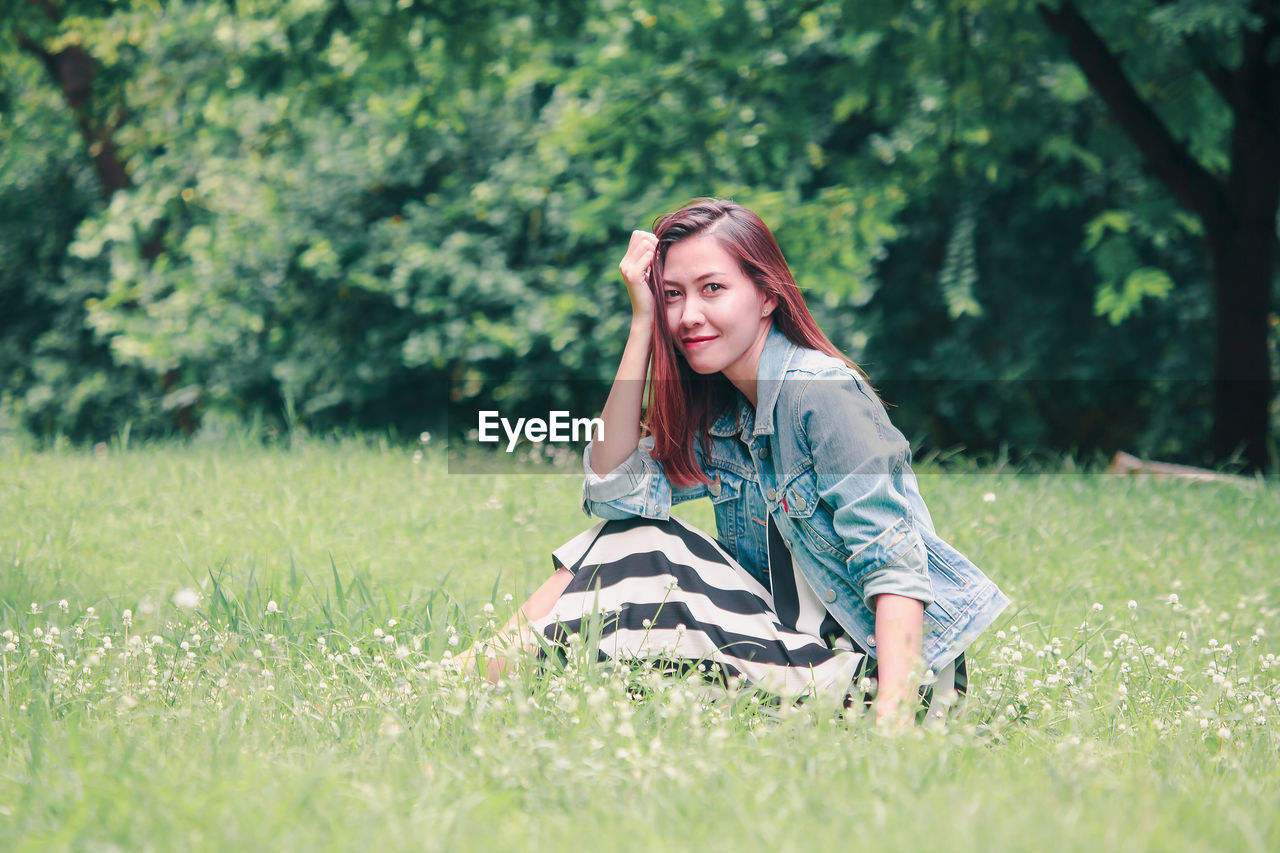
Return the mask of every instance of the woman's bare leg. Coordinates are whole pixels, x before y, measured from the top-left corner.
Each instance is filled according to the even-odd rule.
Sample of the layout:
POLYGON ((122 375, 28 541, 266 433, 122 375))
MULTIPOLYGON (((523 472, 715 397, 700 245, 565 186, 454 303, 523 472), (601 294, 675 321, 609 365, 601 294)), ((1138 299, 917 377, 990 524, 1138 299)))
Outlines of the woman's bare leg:
POLYGON ((468 672, 474 669, 478 658, 483 657, 486 663, 486 675, 490 681, 497 682, 506 671, 506 657, 499 652, 509 649, 518 648, 528 652, 533 652, 537 645, 527 624, 547 615, 574 576, 569 569, 560 568, 542 584, 516 612, 494 637, 479 641, 456 658, 457 664, 462 670, 468 672), (485 654, 491 650, 499 654, 485 654))

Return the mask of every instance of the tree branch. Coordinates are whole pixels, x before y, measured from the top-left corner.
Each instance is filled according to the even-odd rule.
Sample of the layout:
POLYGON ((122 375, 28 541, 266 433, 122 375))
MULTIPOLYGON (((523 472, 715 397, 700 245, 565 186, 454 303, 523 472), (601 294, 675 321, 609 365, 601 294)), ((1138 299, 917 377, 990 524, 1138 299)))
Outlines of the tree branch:
POLYGON ((1068 51, 1117 122, 1138 148, 1157 177, 1184 203, 1207 221, 1218 220, 1223 213, 1225 202, 1222 184, 1179 143, 1150 105, 1139 95, 1115 56, 1071 1, 1067 0, 1056 9, 1040 4, 1037 9, 1049 28, 1064 38, 1068 51))
MULTIPOLYGON (((21 49, 33 55, 44 65, 53 81, 58 85, 74 117, 82 138, 99 176, 103 197, 108 200, 118 190, 131 188, 133 184, 113 137, 125 115, 123 108, 117 114, 116 121, 103 124, 95 120, 89 103, 92 92, 92 84, 97 68, 97 62, 81 45, 72 44, 54 54, 20 29, 14 32, 21 49)), ((40 7, 55 22, 61 18, 57 8, 50 0, 32 0, 33 4, 40 7)))
MULTIPOLYGON (((1210 46, 1194 32, 1184 37, 1184 43, 1192 55, 1199 69, 1226 103, 1234 108, 1236 94, 1233 72, 1221 63, 1210 46)), ((1166 6, 1179 0, 1156 0, 1156 6, 1166 6)))
POLYGON ((1219 62, 1202 40, 1194 36, 1190 36, 1184 41, 1195 59, 1197 65, 1206 78, 1226 103, 1234 109, 1236 96, 1233 73, 1219 62))
MULTIPOLYGON (((1256 98, 1265 118, 1275 128, 1280 120, 1280 47, 1280 6, 1274 0, 1256 0, 1252 10, 1264 23, 1259 33, 1246 35, 1245 46, 1245 59, 1241 67, 1241 74, 1249 73, 1256 76, 1246 79, 1246 85, 1257 87, 1256 98)), ((1277 149, 1280 149, 1280 132, 1276 132, 1277 149)))
POLYGON ((1243 38, 1243 52, 1240 70, 1242 76, 1250 78, 1266 65, 1268 43, 1275 33, 1275 10, 1272 0, 1255 0, 1250 11, 1263 21, 1263 25, 1257 30, 1246 29, 1243 38))
POLYGON ((62 15, 61 11, 52 0, 31 0, 31 5, 36 6, 43 10, 51 22, 56 23, 62 21, 62 15))

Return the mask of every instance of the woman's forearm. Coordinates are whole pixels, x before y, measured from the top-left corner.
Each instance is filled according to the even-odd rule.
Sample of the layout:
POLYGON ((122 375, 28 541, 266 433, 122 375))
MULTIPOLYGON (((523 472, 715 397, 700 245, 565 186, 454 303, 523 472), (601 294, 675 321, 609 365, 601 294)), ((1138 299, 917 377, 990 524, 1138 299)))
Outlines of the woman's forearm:
POLYGON ((640 423, 644 386, 650 358, 653 337, 652 322, 639 318, 635 318, 612 386, 601 416, 603 422, 602 437, 592 443, 591 468, 602 476, 613 470, 636 449, 640 436, 640 423))
POLYGON ((876 718, 879 723, 895 718, 906 701, 913 700, 918 688, 917 678, 922 654, 922 637, 923 605, 921 601, 903 596, 886 593, 876 597, 876 632, 878 693, 876 718))

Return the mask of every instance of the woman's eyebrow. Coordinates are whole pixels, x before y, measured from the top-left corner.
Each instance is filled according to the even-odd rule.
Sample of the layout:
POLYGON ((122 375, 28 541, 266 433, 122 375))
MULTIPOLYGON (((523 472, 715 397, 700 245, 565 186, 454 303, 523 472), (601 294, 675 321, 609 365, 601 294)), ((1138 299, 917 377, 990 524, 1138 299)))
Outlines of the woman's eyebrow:
MULTIPOLYGON (((694 279, 695 282, 702 281, 709 278, 720 277, 724 277, 723 273, 716 271, 711 271, 700 275, 694 279)), ((681 283, 671 280, 665 280, 663 284, 679 287, 681 283)))

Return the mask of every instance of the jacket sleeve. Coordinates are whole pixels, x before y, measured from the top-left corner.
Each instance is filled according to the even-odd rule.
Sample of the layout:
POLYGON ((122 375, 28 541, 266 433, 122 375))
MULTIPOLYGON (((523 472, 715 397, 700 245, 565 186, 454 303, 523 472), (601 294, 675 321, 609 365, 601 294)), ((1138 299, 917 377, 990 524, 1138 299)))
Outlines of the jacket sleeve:
POLYGON ((835 532, 850 553, 847 564, 849 580, 871 610, 876 596, 887 592, 920 600, 927 606, 933 599, 926 550, 907 496, 910 448, 902 434, 890 423, 881 402, 862 380, 846 369, 831 368, 810 379, 801 391, 795 424, 813 460, 819 496, 832 510, 835 532))
MULTIPOLYGON (((636 449, 615 468, 603 476, 596 473, 591 466, 592 442, 585 447, 583 458, 584 472, 581 505, 584 512, 602 519, 621 519, 635 516, 663 520, 668 519, 672 503, 704 496, 708 493, 705 483, 689 487, 676 487, 671 484, 661 466, 650 454, 654 445, 653 437, 649 436, 641 439, 636 449)), ((701 467, 702 457, 700 443, 695 440, 695 454, 701 467)))

